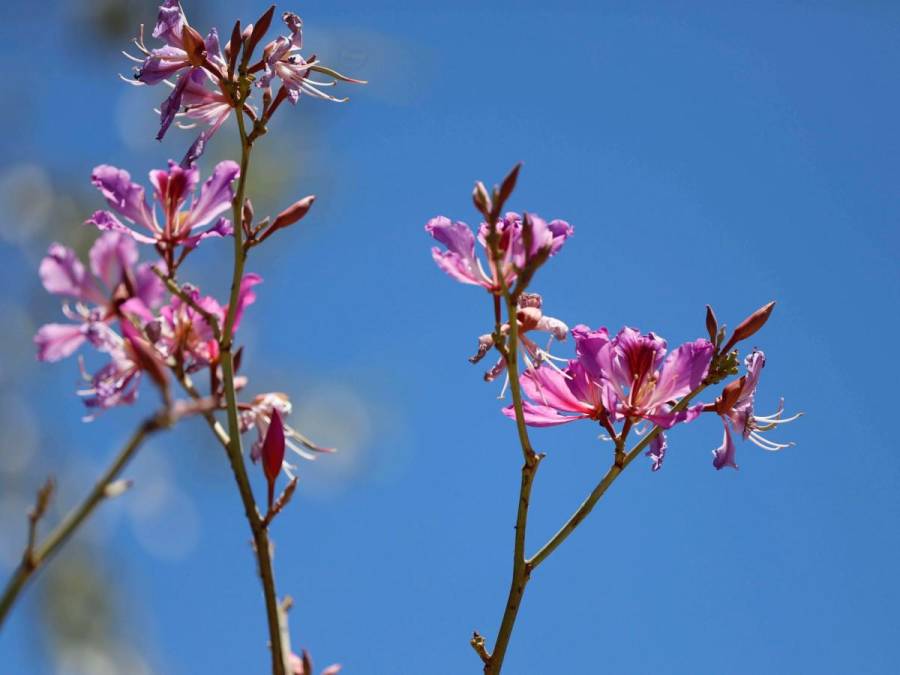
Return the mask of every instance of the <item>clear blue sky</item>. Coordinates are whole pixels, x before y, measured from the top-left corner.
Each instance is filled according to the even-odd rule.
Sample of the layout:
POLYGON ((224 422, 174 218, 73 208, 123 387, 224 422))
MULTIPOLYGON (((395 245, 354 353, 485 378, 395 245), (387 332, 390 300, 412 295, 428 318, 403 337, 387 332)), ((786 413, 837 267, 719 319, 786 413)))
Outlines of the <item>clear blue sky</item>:
MULTIPOLYGON (((653 475, 645 462, 634 463, 578 532, 537 572, 528 591, 507 661, 508 673, 898 673, 900 464, 894 430, 900 199, 900 6, 890 2, 836 2, 752 3, 452 3, 442 7, 360 2, 299 4, 307 44, 325 61, 372 82, 343 107, 310 100, 285 111, 260 145, 258 210, 276 209, 310 192, 320 195, 311 216, 249 262, 266 280, 245 322, 246 367, 253 389, 289 391, 298 407, 292 421, 344 453, 302 467, 299 497, 273 527, 280 592, 294 595, 293 640, 311 650, 319 667, 340 660, 349 675, 453 675, 480 671, 467 641, 473 629, 494 636, 507 589, 520 457, 512 424, 499 414, 498 389, 465 361, 492 320, 487 294, 455 284, 433 266, 423 224, 437 213, 474 222, 469 196, 473 180, 497 181, 516 160, 526 162, 512 207, 571 221, 575 235, 535 282, 549 313, 568 322, 654 330, 674 344, 701 336, 706 302, 730 325, 771 298, 780 301, 770 322, 754 342, 769 355, 759 398, 764 413, 784 399, 807 416, 779 432, 798 446, 775 455, 742 443, 739 472, 713 470, 710 451, 722 440, 719 421, 705 418, 671 435, 666 466, 653 475)), ((95 562, 122 595, 122 635, 155 673, 260 673, 267 667, 264 614, 241 507, 221 452, 197 424, 156 439, 127 473, 138 483, 84 533, 102 544, 95 562)), ((193 135, 173 130, 161 145, 151 141, 160 90, 136 92, 115 80, 127 67, 114 42, 91 39, 79 2, 49 3, 37 16, 4 6, 5 132, 0 142, 3 172, 36 164, 58 196, 79 199, 75 217, 50 224, 23 243, 0 242, 6 302, 38 323, 55 319, 55 306, 39 291, 35 264, 51 238, 73 241, 98 201, 87 182, 95 163, 120 164, 138 177, 183 152, 193 135)), ((2 385, 38 423, 25 494, 48 472, 101 467, 153 398, 84 426, 73 390, 76 365, 4 367, 2 385)), ((534 550, 574 509, 608 465, 610 451, 586 423, 533 434, 547 455, 534 489, 529 549, 534 550)), ((42 578, 30 588, 0 641, 3 673, 54 672, 38 627, 42 578)), ((208 3, 202 12, 185 3, 193 24, 227 33, 235 16, 249 21, 265 8, 258 2, 208 3)), ((229 247, 211 241, 197 257, 195 277, 220 290, 229 247)), ((234 155, 233 128, 218 135, 209 159, 234 155)), ((6 518, 2 539, 17 546, 25 526, 6 518)), ((8 352, 31 360, 30 337, 22 333, 8 352)), ((156 8, 147 1, 143 21, 152 24, 156 8)), ((80 490, 74 483, 62 497, 74 502, 80 490)), ((4 433, 4 453, 18 441, 4 433)))

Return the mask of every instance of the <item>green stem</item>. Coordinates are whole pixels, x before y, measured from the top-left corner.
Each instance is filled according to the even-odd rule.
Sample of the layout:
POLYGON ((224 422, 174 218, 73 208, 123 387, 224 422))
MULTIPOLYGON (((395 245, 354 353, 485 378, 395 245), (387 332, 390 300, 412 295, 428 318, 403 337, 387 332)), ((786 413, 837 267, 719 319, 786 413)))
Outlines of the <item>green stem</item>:
POLYGON ((234 330, 241 284, 246 256, 243 245, 242 213, 252 141, 248 138, 243 111, 238 107, 236 114, 241 142, 240 174, 236 194, 233 202, 234 264, 229 304, 221 337, 221 354, 220 358, 226 403, 228 426, 227 454, 237 485, 252 534, 265 601, 270 642, 273 675, 286 675, 288 656, 283 647, 281 624, 272 561, 272 548, 263 519, 258 510, 244 462, 235 384, 233 345, 234 330))
POLYGON ((98 479, 91 491, 80 504, 71 511, 40 545, 29 548, 7 584, 0 599, 0 627, 27 583, 33 576, 63 545, 106 497, 106 489, 117 477, 149 435, 170 425, 171 421, 167 412, 163 412, 144 421, 137 429, 116 456, 111 464, 98 479))
MULTIPOLYGON (((530 568, 535 569, 569 536, 588 515, 606 491, 624 470, 663 430, 656 425, 650 432, 625 455, 623 460, 614 464, 581 505, 557 532, 528 562, 530 568)), ((691 400, 701 392, 707 385, 703 384, 679 401, 677 405, 673 407, 673 412, 685 409, 691 400)))

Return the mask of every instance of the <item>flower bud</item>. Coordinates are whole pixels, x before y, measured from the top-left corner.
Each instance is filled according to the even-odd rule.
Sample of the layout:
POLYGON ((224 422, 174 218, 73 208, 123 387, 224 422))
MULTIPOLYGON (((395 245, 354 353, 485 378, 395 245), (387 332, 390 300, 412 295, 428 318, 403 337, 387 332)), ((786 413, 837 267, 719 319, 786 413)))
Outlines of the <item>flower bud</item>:
POLYGON ((706 305, 706 326, 710 340, 713 344, 717 344, 718 323, 714 311, 710 305, 706 305))
POLYGON ((253 50, 269 29, 275 11, 275 7, 273 4, 258 20, 253 26, 249 37, 246 42, 244 58, 246 62, 252 55, 253 50))
POLYGON ((229 42, 225 45, 225 54, 228 64, 228 71, 229 77, 233 77, 236 66, 237 59, 239 54, 242 41, 241 25, 239 20, 235 22, 229 42))
POLYGON ((760 330, 769 318, 776 303, 772 301, 754 312, 737 326, 723 351, 727 351, 737 343, 750 337, 760 330))
POLYGON ((315 199, 315 195, 311 195, 299 200, 277 215, 270 228, 272 231, 289 226, 303 218, 309 211, 315 199))
POLYGON ((246 198, 243 205, 242 214, 242 228, 244 233, 249 237, 254 216, 254 210, 250 199, 246 198))
POLYGON ((283 464, 285 452, 285 440, 283 424, 279 410, 273 407, 271 413, 269 426, 261 450, 262 466, 268 485, 268 507, 271 511, 274 500, 274 486, 283 464))
POLYGON ((499 216, 499 211, 501 211, 505 203, 511 195, 516 185, 519 172, 522 166, 522 162, 518 162, 505 178, 499 188, 495 192, 495 207, 497 211, 496 215, 499 216))
POLYGON ((491 218, 492 204, 486 188, 482 181, 476 182, 472 197, 476 209, 488 219, 491 218))

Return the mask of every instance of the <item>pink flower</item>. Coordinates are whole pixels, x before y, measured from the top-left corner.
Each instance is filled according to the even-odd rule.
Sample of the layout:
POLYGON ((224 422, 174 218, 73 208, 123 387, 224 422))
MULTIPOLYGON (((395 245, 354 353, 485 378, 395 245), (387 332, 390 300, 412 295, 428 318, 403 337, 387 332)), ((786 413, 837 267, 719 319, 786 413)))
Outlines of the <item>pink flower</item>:
MULTIPOLYGON (((212 73, 218 77, 225 71, 226 65, 222 56, 217 31, 213 27, 205 39, 189 26, 178 0, 163 0, 152 35, 166 43, 162 47, 150 50, 145 47, 141 38, 134 42, 144 57, 125 56, 141 65, 135 69, 134 80, 126 80, 131 83, 141 85, 155 85, 163 81, 172 86, 172 91, 160 106, 160 128, 156 140, 161 140, 183 106, 196 104, 198 97, 205 98, 198 90, 207 81, 216 86, 212 73), (167 79, 177 75, 178 79, 172 84, 167 79)), ((231 105, 227 111, 221 109, 215 117, 215 128, 206 135, 207 140, 221 124, 230 112, 231 105)), ((209 92, 210 98, 217 95, 213 92, 209 92)))
POLYGON ((231 223, 223 217, 218 218, 212 226, 203 231, 197 231, 231 206, 234 195, 231 184, 239 175, 239 167, 234 161, 223 161, 216 165, 212 174, 203 185, 198 196, 193 196, 199 179, 199 171, 196 167, 184 168, 170 161, 168 170, 155 170, 150 172, 150 180, 154 188, 154 200, 160 212, 146 203, 144 187, 132 182, 129 172, 107 165, 95 167, 91 177, 92 182, 102 193, 110 207, 120 216, 141 229, 137 230, 122 223, 116 215, 109 211, 97 211, 87 222, 105 231, 121 232, 142 243, 155 244, 165 256, 171 268, 181 261, 174 258, 174 249, 179 246, 185 247, 182 255, 196 247, 200 241, 208 237, 229 235, 232 231, 231 223))
POLYGON ((713 345, 705 338, 681 345, 666 356, 666 341, 652 333, 643 336, 633 328, 623 328, 614 339, 610 339, 605 327, 593 332, 585 326, 578 326, 572 330, 579 359, 587 371, 601 386, 603 393, 603 402, 612 420, 644 418, 666 430, 675 424, 695 419, 702 410, 702 405, 677 412, 671 410, 675 402, 700 385, 708 371, 714 351, 713 345))
POLYGON ((538 264, 545 258, 555 255, 573 232, 572 226, 561 220, 546 221, 536 216, 530 216, 524 221, 518 213, 509 212, 497 224, 501 259, 498 265, 493 264, 487 244, 488 226, 485 222, 480 225, 477 241, 485 251, 487 262, 487 273, 475 252, 476 237, 467 224, 440 216, 429 221, 424 229, 446 248, 442 251, 440 247, 432 247, 432 255, 439 268, 456 280, 466 284, 478 285, 495 294, 501 291, 501 279, 505 279, 507 286, 513 284, 520 272, 529 264, 538 264), (530 227, 530 233, 526 238, 525 229, 527 223, 530 227))
POLYGON ((736 458, 736 449, 729 431, 729 422, 734 431, 765 450, 774 451, 793 446, 793 443, 776 443, 763 437, 762 433, 799 418, 802 413, 783 419, 784 403, 782 399, 776 412, 767 416, 755 416, 753 408, 755 395, 762 369, 766 363, 763 351, 755 350, 744 359, 747 374, 726 386, 722 394, 712 407, 721 417, 724 427, 724 437, 722 445, 713 451, 714 460, 713 464, 716 469, 721 469, 727 466, 737 469, 736 458))
MULTIPOLYGON (((201 313, 174 294, 170 302, 159 309, 159 318, 146 317, 148 334, 152 337, 155 344, 163 353, 181 363, 187 372, 193 372, 201 368, 218 363, 219 355, 219 346, 211 327, 201 313)), ((228 308, 219 304, 215 298, 201 295, 199 290, 186 284, 182 290, 192 298, 193 302, 215 318, 220 327, 224 326, 228 308)), ((238 306, 235 316, 234 330, 239 328, 244 310, 257 299, 253 288, 263 280, 257 274, 246 274, 242 280, 238 297, 238 306)))
MULTIPOLYGON (((536 427, 544 427, 555 426, 583 419, 591 419, 598 421, 606 419, 606 412, 603 405, 600 385, 590 378, 583 365, 578 360, 572 360, 563 371, 544 366, 529 368, 521 375, 520 382, 523 390, 531 400, 523 402, 523 411, 526 424, 536 427)), ((503 414, 511 419, 515 419, 515 411, 512 405, 503 408, 503 414)))
POLYGON ((64 304, 63 313, 71 323, 51 323, 41 327, 35 337, 38 359, 44 361, 57 361, 70 355, 87 341, 103 352, 111 353, 121 346, 121 339, 109 325, 118 318, 118 305, 129 298, 149 307, 157 306, 162 299, 163 287, 148 263, 135 267, 138 259, 137 248, 132 240, 118 233, 107 233, 97 239, 89 253, 90 274, 72 250, 57 244, 51 245, 39 268, 39 273, 46 291, 73 300, 75 305, 64 304))
POLYGON ((282 36, 269 43, 264 50, 264 73, 257 81, 257 86, 263 88, 271 86, 272 79, 280 79, 289 100, 294 104, 298 103, 301 93, 311 96, 335 102, 347 102, 347 98, 337 98, 326 93, 323 89, 335 86, 338 81, 355 84, 365 84, 365 81, 350 78, 322 65, 314 56, 307 61, 299 54, 302 47, 302 19, 292 12, 285 12, 282 18, 290 32, 290 36, 282 36), (312 72, 327 76, 330 80, 320 81, 309 79, 312 72))

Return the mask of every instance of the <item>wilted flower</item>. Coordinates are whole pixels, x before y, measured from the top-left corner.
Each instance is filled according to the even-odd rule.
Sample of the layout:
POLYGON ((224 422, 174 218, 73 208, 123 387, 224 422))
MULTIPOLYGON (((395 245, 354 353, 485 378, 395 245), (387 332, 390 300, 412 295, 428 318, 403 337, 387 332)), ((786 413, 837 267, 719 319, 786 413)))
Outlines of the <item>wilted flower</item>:
POLYGON ((291 12, 285 12, 282 17, 291 35, 278 37, 265 47, 263 56, 264 72, 256 82, 258 87, 270 87, 273 79, 280 78, 289 101, 296 104, 302 93, 336 102, 347 102, 347 98, 340 99, 326 93, 321 89, 335 86, 338 81, 365 85, 365 81, 350 78, 324 66, 313 56, 307 61, 299 53, 302 47, 302 21, 299 16, 291 12), (315 72, 332 79, 324 81, 311 80, 310 75, 315 72))
POLYGON ((761 351, 755 350, 745 358, 746 375, 725 387, 722 394, 710 408, 720 415, 724 426, 724 437, 722 445, 713 451, 714 459, 713 464, 717 470, 727 466, 738 469, 735 459, 736 451, 729 429, 729 422, 734 431, 765 450, 774 451, 793 446, 793 443, 777 443, 763 437, 762 433, 773 429, 779 425, 793 421, 800 417, 802 413, 783 419, 784 403, 782 399, 775 413, 767 416, 754 415, 753 407, 755 395, 760 375, 765 363, 765 354, 761 351))
MULTIPOLYGON (((283 422, 283 418, 291 414, 292 406, 289 397, 283 393, 272 392, 256 396, 250 404, 239 404, 241 433, 257 428, 258 437, 251 447, 251 460, 257 462, 262 455, 263 445, 270 425, 273 419, 273 411, 278 411, 279 417, 282 421, 286 447, 305 460, 315 460, 315 452, 334 452, 333 448, 320 447, 295 429, 283 422)), ((294 477, 295 466, 284 460, 282 468, 290 478, 294 477)))
POLYGON ((536 216, 528 216, 529 231, 526 235, 526 225, 519 214, 510 212, 497 222, 498 247, 500 255, 499 265, 494 265, 487 240, 490 229, 487 223, 481 223, 477 239, 485 252, 488 262, 487 273, 475 253, 475 236, 467 224, 459 221, 451 222, 448 218, 441 216, 432 219, 424 226, 427 232, 447 248, 443 251, 438 247, 432 247, 432 255, 439 268, 458 281, 467 284, 478 285, 495 294, 502 290, 501 277, 509 287, 516 279, 518 274, 530 264, 537 264, 558 252, 573 231, 573 227, 565 221, 557 220, 547 222, 536 216))
POLYGON ((112 209, 131 223, 140 227, 143 231, 136 230, 124 224, 110 211, 97 211, 87 222, 102 230, 126 233, 138 242, 155 244, 172 270, 181 261, 174 258, 175 247, 184 246, 182 256, 208 237, 226 236, 232 233, 232 225, 225 217, 219 217, 212 226, 201 232, 197 231, 230 207, 234 194, 231 185, 241 172, 237 163, 227 160, 216 165, 211 175, 200 189, 199 196, 195 197, 194 192, 199 179, 199 170, 195 167, 184 168, 170 161, 168 170, 155 170, 150 172, 150 180, 154 188, 154 199, 162 214, 159 218, 156 210, 146 203, 144 187, 132 182, 128 171, 107 165, 96 166, 91 177, 92 183, 99 189, 112 209), (190 197, 190 204, 186 210, 182 210, 190 197))
MULTIPOLYGON (((527 366, 555 360, 565 362, 564 358, 559 360, 550 353, 550 345, 554 339, 561 341, 565 340, 568 332, 568 326, 561 320, 542 314, 542 297, 537 294, 524 293, 519 296, 516 316, 519 340, 524 348, 523 355, 527 366), (541 348, 530 339, 527 333, 535 331, 545 332, 549 334, 549 340, 546 348, 541 348)), ((479 362, 494 345, 493 334, 486 334, 479 337, 478 352, 468 359, 473 364, 479 362)), ((506 363, 502 357, 484 375, 485 381, 494 381, 506 368, 506 363)), ((501 334, 508 335, 511 326, 506 323, 501 326, 501 334)))

